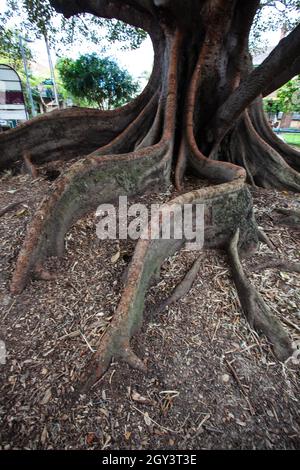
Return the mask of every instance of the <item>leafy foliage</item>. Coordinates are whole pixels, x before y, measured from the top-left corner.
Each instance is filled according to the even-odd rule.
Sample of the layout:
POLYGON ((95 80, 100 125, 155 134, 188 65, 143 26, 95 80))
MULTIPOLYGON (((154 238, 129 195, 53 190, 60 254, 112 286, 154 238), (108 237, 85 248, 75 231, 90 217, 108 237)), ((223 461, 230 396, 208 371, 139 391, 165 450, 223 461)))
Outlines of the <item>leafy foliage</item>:
POLYGON ((265 112, 269 115, 273 115, 277 116, 280 111, 281 113, 281 108, 279 103, 277 99, 266 98, 265 100, 264 98, 264 108, 265 112))
POLYGON ((294 112, 300 112, 300 75, 295 79, 291 80, 278 90, 277 95, 277 99, 280 107, 280 111, 285 113, 294 112))
POLYGON ((286 113, 300 112, 300 75, 298 77, 288 82, 282 87, 278 91, 275 98, 264 98, 264 108, 266 112, 270 115, 278 115, 279 112, 286 113))
POLYGON ((18 23, 18 29, 24 34, 28 35, 30 39, 40 38, 46 35, 51 45, 56 47, 56 51, 59 52, 59 46, 62 45, 66 47, 71 45, 76 41, 87 40, 99 46, 103 40, 104 34, 104 27, 109 33, 104 35, 111 41, 122 41, 124 44, 124 48, 138 48, 147 35, 143 30, 132 27, 116 20, 108 20, 85 14, 78 15, 68 19, 57 13, 51 6, 49 0, 6 0, 7 5, 7 9, 0 17, 0 25, 1 29, 6 29, 7 21, 15 18, 18 23))
POLYGON ((97 106, 103 109, 107 109, 120 106, 132 99, 132 98, 138 90, 138 85, 133 82, 132 78, 126 70, 122 70, 114 61, 108 58, 101 58, 94 53, 90 54, 82 55, 76 60, 65 58, 60 60, 57 65, 63 84, 64 88, 75 97, 85 101, 88 105, 97 106))
MULTIPOLYGON (((18 32, 12 29, 8 28, 2 28, 0 25, 0 62, 8 62, 12 67, 16 68, 20 68, 22 63, 22 56, 21 49, 18 36, 18 32)), ((32 55, 30 50, 24 42, 23 45, 24 53, 28 61, 32 60, 32 55)))
POLYGON ((250 36, 250 49, 253 54, 258 54, 266 51, 269 45, 267 40, 264 38, 264 34, 272 31, 276 31, 282 29, 283 32, 288 33, 299 23, 300 17, 300 0, 261 0, 260 5, 254 20, 250 36))

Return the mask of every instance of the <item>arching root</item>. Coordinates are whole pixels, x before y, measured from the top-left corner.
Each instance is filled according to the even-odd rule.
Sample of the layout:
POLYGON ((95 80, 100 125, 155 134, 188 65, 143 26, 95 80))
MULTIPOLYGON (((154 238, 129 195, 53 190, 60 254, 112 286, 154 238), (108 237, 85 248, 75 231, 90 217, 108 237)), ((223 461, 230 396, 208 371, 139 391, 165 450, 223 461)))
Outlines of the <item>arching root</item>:
POLYGON ((266 115, 263 109, 262 99, 263 98, 259 97, 252 103, 249 109, 249 113, 254 126, 256 130, 263 139, 276 151, 281 155, 290 167, 299 172, 300 172, 300 152, 280 139, 271 128, 267 120, 266 115))
MULTIPOLYGON (((57 160, 68 160, 85 156, 110 143, 123 133, 139 116, 151 101, 155 101, 154 97, 160 87, 162 51, 156 49, 153 70, 147 86, 141 94, 131 102, 121 108, 105 111, 95 109, 73 108, 58 110, 38 116, 13 129, 0 134, 0 171, 9 168, 22 162, 24 152, 29 152, 32 164, 42 164, 46 162, 57 160)), ((145 119, 151 119, 151 111, 148 116, 143 115, 141 125, 136 127, 139 132, 145 119)), ((116 153, 114 149, 104 154, 116 153)), ((132 125, 130 131, 132 135, 132 125)))
MULTIPOLYGON (((167 43, 170 48, 170 62, 166 72, 169 93, 166 100, 164 111, 164 123, 161 140, 157 144, 128 153, 119 154, 128 144, 127 139, 138 138, 140 131, 139 124, 147 122, 149 107, 155 113, 157 98, 156 88, 154 95, 151 87, 151 83, 157 75, 157 69, 153 70, 152 78, 145 90, 136 100, 121 109, 121 116, 131 114, 135 110, 135 117, 124 131, 109 144, 92 153, 89 157, 78 161, 64 174, 58 178, 52 188, 51 194, 45 198, 35 215, 28 229, 25 241, 19 255, 10 288, 13 294, 17 294, 22 291, 31 275, 36 269, 36 265, 41 266, 46 258, 50 256, 62 256, 64 249, 64 236, 73 223, 89 211, 96 209, 99 204, 115 202, 119 196, 131 196, 157 188, 164 188, 169 183, 174 142, 174 135, 176 111, 178 55, 178 45, 182 37, 178 34, 167 43), (146 107, 136 117, 136 111, 143 103, 146 107), (118 154, 110 154, 113 150, 118 150, 118 154), (148 96, 149 102, 145 105, 145 100, 148 96), (107 150, 110 155, 102 155, 107 150)), ((120 117, 118 112, 111 111, 109 115, 116 115, 120 117)), ((159 60, 160 54, 156 52, 155 61, 159 60)))
POLYGON ((283 225, 290 226, 294 228, 300 229, 300 211, 287 209, 283 208, 277 208, 275 211, 283 215, 279 218, 276 218, 276 223, 283 225))
POLYGON ((276 356, 279 360, 284 361, 292 355, 293 351, 291 342, 289 337, 279 321, 271 313, 269 309, 260 295, 251 284, 245 275, 241 264, 238 251, 239 229, 238 229, 229 244, 227 251, 234 281, 244 313, 251 326, 264 333, 272 344, 276 356))
MULTIPOLYGON (((144 366, 130 348, 130 338, 138 331, 142 324, 145 295, 153 274, 158 270, 165 259, 183 247, 186 241, 184 236, 180 239, 140 239, 138 243, 129 269, 126 284, 118 308, 108 329, 100 341, 97 351, 93 356, 88 367, 81 376, 78 392, 86 392, 92 384, 98 381, 107 369, 111 361, 112 357, 121 359, 142 370, 144 366)), ((253 217, 251 196, 242 179, 218 186, 196 190, 179 197, 161 207, 162 214, 177 206, 181 209, 174 211, 174 218, 172 224, 182 223, 182 215, 184 204, 192 204, 194 208, 199 204, 204 204, 204 216, 206 221, 204 235, 204 247, 223 247, 229 242, 228 238, 233 229, 240 227, 241 233, 240 246, 246 250, 257 245, 257 228, 253 217)), ((180 287, 175 294, 176 298, 191 286, 199 265, 198 260, 187 279, 184 287, 180 287)))
POLYGON ((170 296, 153 308, 153 313, 158 314, 162 312, 167 306, 171 305, 179 300, 187 294, 192 287, 201 266, 202 261, 203 257, 201 254, 194 262, 192 266, 181 281, 175 288, 170 296))
POLYGON ((169 144, 163 141, 161 143, 153 147, 128 154, 105 157, 89 157, 77 162, 64 174, 55 181, 50 194, 42 202, 29 226, 26 237, 18 257, 11 284, 11 292, 16 295, 23 290, 32 273, 36 272, 36 266, 41 266, 46 258, 50 256, 62 256, 64 249, 64 238, 67 231, 73 223, 89 211, 96 209, 99 204, 103 203, 114 202, 118 196, 134 195, 141 191, 152 189, 157 186, 163 187, 165 183, 169 181, 170 163, 169 144))
POLYGON ((250 112, 246 110, 239 120, 237 125, 230 135, 227 145, 229 145, 228 158, 234 163, 245 167, 247 171, 249 182, 258 186, 266 188, 276 188, 280 190, 288 190, 300 192, 300 174, 288 164, 286 159, 276 150, 279 147, 270 145, 260 134, 256 129, 250 112))

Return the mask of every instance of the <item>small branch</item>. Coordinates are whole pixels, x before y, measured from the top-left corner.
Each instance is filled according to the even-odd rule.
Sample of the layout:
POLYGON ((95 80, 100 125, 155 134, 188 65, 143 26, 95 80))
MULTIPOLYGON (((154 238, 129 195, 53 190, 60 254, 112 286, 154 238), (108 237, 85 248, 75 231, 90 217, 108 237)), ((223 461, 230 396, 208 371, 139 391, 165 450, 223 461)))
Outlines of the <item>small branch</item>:
POLYGON ((0 217, 1 217, 7 213, 13 210, 18 206, 24 202, 25 201, 19 201, 12 203, 8 205, 1 209, 0 210, 0 217))
POLYGON ((255 415, 255 412, 253 407, 247 394, 244 389, 244 387, 239 378, 235 370, 231 364, 226 358, 225 360, 226 364, 233 377, 238 385, 240 390, 242 394, 246 400, 249 406, 250 411, 251 415, 255 415))
POLYGON ((265 243, 272 251, 275 247, 276 248, 272 241, 269 238, 262 229, 258 229, 258 238, 260 242, 265 243))
POLYGON ((273 260, 269 259, 264 262, 259 264, 252 269, 253 272, 257 272, 262 271, 266 269, 269 269, 276 268, 281 271, 291 272, 295 272, 300 273, 300 263, 291 262, 289 261, 285 261, 281 259, 277 259, 273 260))

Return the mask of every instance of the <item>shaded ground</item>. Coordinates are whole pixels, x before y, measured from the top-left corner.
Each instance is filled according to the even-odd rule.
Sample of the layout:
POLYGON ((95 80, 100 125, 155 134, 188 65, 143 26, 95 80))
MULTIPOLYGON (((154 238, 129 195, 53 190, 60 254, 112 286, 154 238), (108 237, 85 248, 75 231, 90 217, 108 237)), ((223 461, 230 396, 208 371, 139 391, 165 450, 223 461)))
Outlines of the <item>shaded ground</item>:
MULTIPOLYGON (((122 290, 122 273, 129 261, 133 248, 132 242, 118 244, 112 241, 98 242, 95 231, 95 218, 93 214, 78 222, 67 236, 65 257, 60 265, 55 259, 48 262, 52 271, 59 268, 57 280, 49 282, 33 281, 21 295, 12 298, 9 293, 9 282, 28 221, 51 183, 43 178, 33 181, 28 176, 13 176, 6 174, 0 181, 1 206, 23 199, 24 204, 0 218, 1 259, 0 276, 0 308, 1 320, 0 339, 6 342, 7 363, 1 366, 1 449, 17 448, 38 449, 221 449, 237 448, 250 449, 300 449, 299 363, 277 363, 268 343, 251 330, 243 318, 224 255, 212 250, 203 257, 203 266, 191 291, 186 297, 159 315, 150 314, 154 305, 172 290, 199 253, 183 251, 167 260, 163 266, 159 283, 152 286, 148 295, 142 332, 133 341, 135 349, 147 363, 149 375, 145 376, 123 364, 114 363, 100 382, 76 404, 68 405, 64 403, 80 370, 86 363, 115 310, 122 290)), ((247 272, 271 308, 281 318, 295 341, 300 340, 300 275, 269 270, 257 275, 249 269, 272 250, 261 245, 256 257, 244 261, 247 272)), ((253 190, 258 221, 276 246, 277 255, 297 262, 300 252, 299 231, 273 225, 272 210, 277 207, 300 207, 300 196, 291 193, 262 190, 253 190)), ((159 201, 171 197, 166 194, 155 198, 159 201)), ((149 196, 139 199, 147 202, 149 196)))

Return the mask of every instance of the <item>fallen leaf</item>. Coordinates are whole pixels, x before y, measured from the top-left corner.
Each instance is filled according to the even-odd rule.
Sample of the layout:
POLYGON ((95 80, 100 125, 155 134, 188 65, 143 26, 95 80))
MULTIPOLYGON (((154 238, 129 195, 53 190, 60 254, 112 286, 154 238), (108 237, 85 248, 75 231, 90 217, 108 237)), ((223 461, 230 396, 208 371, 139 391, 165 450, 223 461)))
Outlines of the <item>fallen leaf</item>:
POLYGON ((96 436, 94 432, 89 432, 86 437, 86 441, 87 445, 91 446, 95 440, 96 438, 96 436))
POLYGON ((145 397, 141 395, 137 392, 133 391, 131 395, 132 400, 136 401, 136 402, 144 404, 151 404, 153 403, 150 399, 145 397))
POLYGON ((100 408, 99 411, 100 412, 107 418, 109 418, 109 412, 104 408, 100 408))
POLYGON ((144 419, 147 426, 151 426, 152 422, 152 421, 147 411, 144 415, 144 419))
POLYGON ((52 396, 51 388, 50 388, 48 389, 47 389, 43 398, 40 403, 43 405, 47 404, 50 400, 52 396))
POLYGON ((48 432, 46 426, 44 426, 41 436, 41 440, 40 438, 42 444, 46 444, 45 443, 48 437, 48 432))
POLYGON ((111 258, 111 263, 114 264, 119 260, 121 253, 120 251, 116 252, 111 258))
POLYGON ((18 217, 23 216, 21 215, 25 215, 26 212, 27 214, 27 209, 25 208, 15 213, 17 214, 14 214, 18 217))

